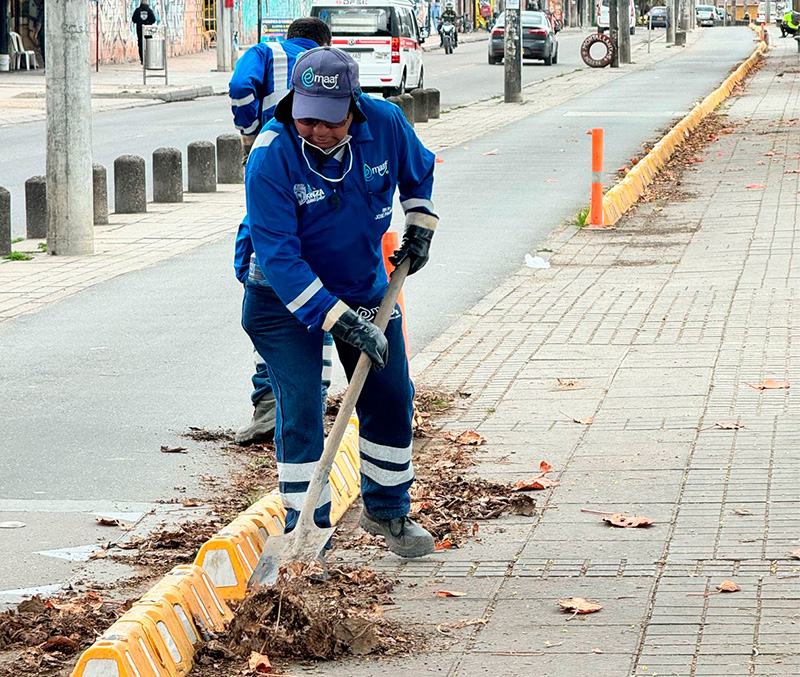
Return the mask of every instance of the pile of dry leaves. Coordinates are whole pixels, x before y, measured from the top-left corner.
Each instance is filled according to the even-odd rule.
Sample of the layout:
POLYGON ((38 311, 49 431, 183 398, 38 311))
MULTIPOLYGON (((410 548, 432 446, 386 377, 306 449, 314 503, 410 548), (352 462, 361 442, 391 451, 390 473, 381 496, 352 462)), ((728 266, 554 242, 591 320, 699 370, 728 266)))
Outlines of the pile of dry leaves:
POLYGON ((250 656, 268 651, 269 659, 296 659, 327 660, 348 655, 400 654, 423 645, 417 635, 387 618, 383 613, 383 606, 394 604, 390 594, 395 584, 394 580, 369 569, 347 567, 332 570, 328 582, 315 581, 316 567, 298 563, 283 571, 280 579, 275 585, 257 590, 236 607, 234 620, 224 636, 205 645, 198 657, 198 676, 220 675, 220 668, 230 669, 238 666, 246 673, 255 671, 247 667, 250 656))
POLYGON ((0 664, 0 676, 7 677, 22 674, 67 674, 74 655, 87 647, 118 618, 129 608, 130 602, 118 602, 105 600, 98 592, 89 592, 60 599, 45 600, 37 596, 20 603, 17 608, 0 613, 0 651, 19 649, 20 653, 9 664, 0 664))

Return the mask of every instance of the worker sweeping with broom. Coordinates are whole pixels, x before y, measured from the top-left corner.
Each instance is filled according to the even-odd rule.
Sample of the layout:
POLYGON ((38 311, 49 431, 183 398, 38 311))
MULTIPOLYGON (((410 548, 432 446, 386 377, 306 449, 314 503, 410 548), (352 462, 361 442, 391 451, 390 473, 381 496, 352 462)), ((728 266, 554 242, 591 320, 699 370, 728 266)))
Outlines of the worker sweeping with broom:
POLYGON ((330 525, 330 488, 326 480, 335 451, 330 441, 346 425, 337 420, 317 471, 323 448, 323 424, 319 398, 323 331, 330 331, 351 385, 346 397, 358 397, 363 511, 360 524, 370 534, 383 536, 390 550, 404 557, 420 557, 435 550, 432 535, 407 517, 410 508, 409 489, 413 481, 412 438, 413 387, 409 375, 400 310, 393 302, 405 274, 415 273, 427 263, 432 236, 438 220, 431 201, 435 156, 422 145, 396 105, 361 94, 357 65, 347 53, 327 46, 302 53, 294 67, 291 92, 276 106, 275 118, 259 135, 252 148, 246 171, 247 209, 256 261, 266 283, 247 288, 242 324, 268 366, 278 404, 275 437, 281 497, 287 510, 286 532, 298 528, 293 541, 303 538, 302 529, 317 530, 325 543, 330 525), (396 189, 407 219, 402 244, 391 259, 400 274, 388 290, 381 254, 381 238, 390 225, 396 189), (383 333, 376 325, 384 315, 388 325, 383 333), (386 295, 381 317, 375 318, 386 295))

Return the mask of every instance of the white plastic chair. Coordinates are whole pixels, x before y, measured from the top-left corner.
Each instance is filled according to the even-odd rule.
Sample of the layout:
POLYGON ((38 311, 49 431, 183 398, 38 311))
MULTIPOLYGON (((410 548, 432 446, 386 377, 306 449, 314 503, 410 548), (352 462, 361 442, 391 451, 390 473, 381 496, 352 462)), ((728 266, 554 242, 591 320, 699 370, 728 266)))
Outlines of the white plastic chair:
POLYGON ((20 34, 12 31, 10 33, 12 45, 15 55, 15 61, 14 68, 20 71, 23 59, 25 60, 25 69, 29 71, 32 63, 34 69, 38 69, 38 66, 35 53, 33 50, 25 50, 22 41, 20 34))

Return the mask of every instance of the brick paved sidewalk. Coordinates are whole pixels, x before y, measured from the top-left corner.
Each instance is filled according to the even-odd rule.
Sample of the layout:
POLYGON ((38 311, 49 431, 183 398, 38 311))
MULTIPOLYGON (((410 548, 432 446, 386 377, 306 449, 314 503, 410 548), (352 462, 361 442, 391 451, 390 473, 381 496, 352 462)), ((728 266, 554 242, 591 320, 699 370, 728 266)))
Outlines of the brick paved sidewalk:
MULTIPOLYGON (((148 204, 149 213, 138 215, 109 214, 110 225, 96 228, 96 255, 91 257, 54 257, 41 253, 37 248, 41 241, 27 240, 15 244, 13 249, 34 254, 35 261, 0 261, 0 322, 24 313, 33 312, 44 305, 120 275, 158 262, 234 233, 244 212, 243 186, 218 186, 219 192, 212 194, 186 194, 185 201, 179 205, 148 204)), ((506 106, 496 97, 450 111, 439 118, 415 127, 422 141, 435 152, 469 141, 598 88, 637 69, 644 68, 677 52, 655 42, 651 53, 647 54, 644 47, 635 54, 637 63, 625 69, 581 70, 536 83, 523 91, 525 104, 506 106)), ((698 40, 701 32, 695 31, 690 37, 690 43, 698 40)), ((15 200, 11 209, 23 209, 21 201, 15 200)))
POLYGON ((437 650, 389 663, 359 660, 307 670, 292 666, 288 673, 360 676, 380 673, 570 677, 721 676, 791 677, 800 674, 800 563, 788 554, 800 545, 800 432, 796 389, 759 391, 745 385, 770 377, 794 379, 800 354, 791 334, 800 321, 800 269, 795 253, 800 145, 796 120, 800 78, 793 41, 779 42, 764 68, 727 110, 736 128, 706 149, 703 162, 683 176, 684 201, 641 207, 612 231, 561 231, 548 246, 555 250, 548 270, 521 269, 414 360, 422 384, 473 393, 466 408, 447 425, 453 429, 475 428, 487 438, 478 472, 492 479, 514 481, 532 476, 542 459, 554 464, 561 486, 539 493, 536 518, 505 518, 480 525, 479 541, 411 563, 378 554, 372 564, 401 577, 393 616, 428 626, 470 618, 487 618, 487 625, 463 628, 437 650), (651 529, 613 529, 580 508, 645 514, 656 521, 651 529), (572 595, 600 600, 604 610, 568 621, 555 601, 572 595), (724 579, 735 579, 742 591, 703 597, 724 579), (465 598, 438 598, 431 593, 440 588, 467 591, 465 598), (743 431, 713 429, 717 421, 740 421, 743 431), (580 388, 560 390, 557 378, 578 379, 580 388), (595 418, 590 426, 569 419, 595 418))

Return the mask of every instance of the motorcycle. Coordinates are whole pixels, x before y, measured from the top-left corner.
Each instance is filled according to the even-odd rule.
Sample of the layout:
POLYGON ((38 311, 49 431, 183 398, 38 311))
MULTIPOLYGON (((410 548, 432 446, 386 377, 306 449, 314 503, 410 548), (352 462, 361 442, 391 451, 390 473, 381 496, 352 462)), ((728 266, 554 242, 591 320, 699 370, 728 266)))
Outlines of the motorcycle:
POLYGON ((444 48, 445 54, 452 54, 454 50, 456 43, 455 31, 456 31, 455 25, 451 22, 444 22, 441 28, 442 40, 442 44, 444 48))

